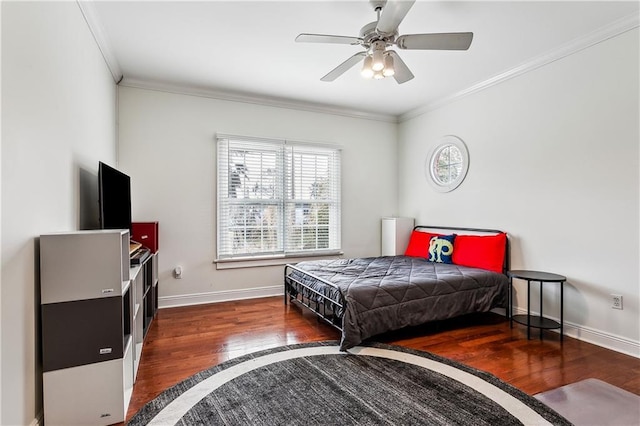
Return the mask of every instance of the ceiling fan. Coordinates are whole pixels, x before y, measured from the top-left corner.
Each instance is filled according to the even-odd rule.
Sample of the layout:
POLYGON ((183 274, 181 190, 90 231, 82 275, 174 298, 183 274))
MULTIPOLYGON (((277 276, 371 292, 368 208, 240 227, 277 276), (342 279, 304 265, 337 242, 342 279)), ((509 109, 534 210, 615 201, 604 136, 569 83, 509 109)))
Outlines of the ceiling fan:
POLYGON ((295 38, 296 42, 345 44, 362 46, 366 49, 353 55, 320 79, 326 82, 333 81, 361 61, 365 61, 361 72, 364 77, 378 79, 393 76, 399 85, 414 78, 413 74, 395 51, 388 48, 394 45, 400 49, 431 50, 467 50, 472 42, 473 32, 418 34, 398 35, 398 29, 399 25, 415 2, 415 0, 369 0, 377 14, 377 21, 370 23, 361 28, 359 37, 302 33, 295 38))

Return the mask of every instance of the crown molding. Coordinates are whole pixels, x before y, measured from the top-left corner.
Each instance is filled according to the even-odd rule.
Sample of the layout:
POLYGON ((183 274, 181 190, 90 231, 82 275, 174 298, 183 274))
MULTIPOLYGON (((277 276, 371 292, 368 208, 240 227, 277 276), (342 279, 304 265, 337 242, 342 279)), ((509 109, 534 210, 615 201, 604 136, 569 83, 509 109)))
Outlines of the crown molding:
POLYGON ((123 74, 116 58, 112 50, 99 19, 95 10, 94 2, 87 0, 76 0, 82 14, 88 26, 114 80, 117 84, 122 78, 123 74))
POLYGON ((76 0, 81 12, 116 83, 123 86, 180 94, 237 102, 322 113, 369 120, 397 123, 399 119, 395 115, 376 113, 316 103, 242 93, 194 87, 141 80, 133 78, 125 78, 118 62, 109 43, 95 8, 94 0, 76 0))
POLYGON ((397 116, 392 115, 375 113, 356 110, 334 106, 315 103, 299 101, 289 99, 226 91, 221 91, 207 88, 195 87, 143 80, 124 77, 120 86, 177 94, 195 96, 220 100, 281 108, 336 115, 354 118, 394 123, 398 122, 397 116))
POLYGON ((92 0, 76 0, 90 30, 116 83, 129 87, 222 100, 335 115, 354 118, 394 123, 400 123, 430 112, 461 99, 569 56, 640 26, 640 15, 636 13, 624 17, 583 36, 579 37, 529 61, 464 89, 397 116, 357 110, 330 105, 252 94, 234 92, 149 81, 123 77, 123 73, 113 52, 99 20, 92 0))
POLYGON ((403 114, 398 117, 398 122, 403 122, 435 110, 470 95, 481 91, 544 66, 569 56, 638 27, 640 23, 640 14, 633 14, 624 17, 583 36, 577 38, 533 59, 465 89, 444 97, 403 114))

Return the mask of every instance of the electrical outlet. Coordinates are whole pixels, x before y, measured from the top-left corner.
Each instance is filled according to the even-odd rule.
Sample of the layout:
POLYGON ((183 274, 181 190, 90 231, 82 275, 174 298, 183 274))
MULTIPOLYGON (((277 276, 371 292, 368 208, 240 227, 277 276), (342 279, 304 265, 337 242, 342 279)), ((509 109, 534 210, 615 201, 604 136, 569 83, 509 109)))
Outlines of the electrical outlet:
POLYGON ((611 294, 611 306, 613 309, 617 309, 622 310, 623 308, 623 299, 622 295, 615 294, 611 294))
POLYGON ((173 271, 173 275, 175 279, 182 279, 182 275, 183 271, 181 266, 176 266, 173 271))

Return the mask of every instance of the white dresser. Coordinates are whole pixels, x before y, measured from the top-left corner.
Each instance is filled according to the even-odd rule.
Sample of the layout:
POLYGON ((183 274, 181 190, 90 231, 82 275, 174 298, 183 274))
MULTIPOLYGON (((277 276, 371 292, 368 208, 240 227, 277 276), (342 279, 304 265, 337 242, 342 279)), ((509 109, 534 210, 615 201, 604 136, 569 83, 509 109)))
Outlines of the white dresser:
POLYGON ((381 239, 381 256, 387 256, 400 255, 404 254, 408 244, 410 236, 414 226, 414 218, 392 217, 387 218, 382 218, 381 239))

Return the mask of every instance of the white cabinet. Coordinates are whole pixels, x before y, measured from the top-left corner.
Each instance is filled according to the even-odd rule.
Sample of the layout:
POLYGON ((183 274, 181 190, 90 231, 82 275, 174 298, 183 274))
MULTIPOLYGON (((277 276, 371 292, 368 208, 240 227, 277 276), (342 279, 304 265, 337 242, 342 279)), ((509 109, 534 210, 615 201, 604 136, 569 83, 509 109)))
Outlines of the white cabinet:
POLYGON ((414 227, 414 218, 390 217, 382 219, 381 238, 381 255, 386 256, 403 255, 407 247, 411 233, 414 227))
POLYGON ((43 379, 45 422, 46 426, 65 425, 107 425, 124 421, 133 389, 132 350, 130 339, 123 358, 103 362, 95 363, 46 372, 43 379))
POLYGON ((140 350, 136 351, 136 342, 143 337, 137 335, 135 309, 139 304, 137 295, 143 285, 138 278, 138 271, 130 267, 128 230, 97 230, 40 235, 41 293, 44 417, 47 426, 75 424, 90 425, 107 425, 124 421, 132 392, 135 373, 134 360, 139 359, 140 350))
POLYGON ((129 233, 124 230, 96 230, 42 235, 40 239, 42 285, 41 292, 41 303, 45 304, 117 296, 129 282, 129 233))

